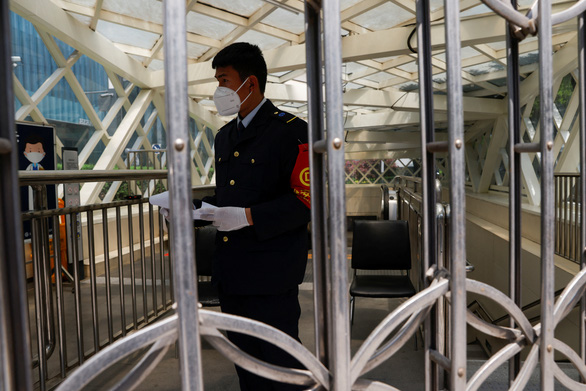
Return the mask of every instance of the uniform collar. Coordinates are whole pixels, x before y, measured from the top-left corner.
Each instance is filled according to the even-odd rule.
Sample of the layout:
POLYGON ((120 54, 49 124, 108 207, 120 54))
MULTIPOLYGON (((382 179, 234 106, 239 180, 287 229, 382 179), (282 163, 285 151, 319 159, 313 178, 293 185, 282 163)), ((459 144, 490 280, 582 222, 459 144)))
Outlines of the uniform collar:
POLYGON ((265 96, 263 98, 259 104, 243 119, 241 120, 239 116, 237 116, 237 126, 241 121, 244 126, 245 127, 249 127, 248 126, 262 106, 267 100, 265 96))
MULTIPOLYGON (((259 132, 263 130, 265 125, 270 121, 270 114, 277 110, 270 100, 264 99, 262 104, 261 102, 255 110, 257 115, 251 117, 250 122, 243 132, 238 132, 237 130, 238 118, 232 121, 227 125, 231 126, 229 132, 231 141, 234 145, 253 138, 257 136, 259 132)), ((251 115, 249 114, 246 118, 247 118, 251 115)))

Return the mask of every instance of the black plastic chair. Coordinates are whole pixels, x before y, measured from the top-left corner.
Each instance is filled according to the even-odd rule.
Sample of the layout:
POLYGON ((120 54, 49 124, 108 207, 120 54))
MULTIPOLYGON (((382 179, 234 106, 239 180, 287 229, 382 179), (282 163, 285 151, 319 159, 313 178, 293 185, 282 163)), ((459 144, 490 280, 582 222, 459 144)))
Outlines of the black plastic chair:
POLYGON ((411 258, 409 234, 409 229, 407 221, 399 220, 356 220, 353 229, 351 266, 354 270, 354 277, 350 288, 351 322, 353 323, 355 304, 355 297, 384 298, 407 298, 415 295, 416 290, 410 279, 409 272, 411 268, 411 258), (359 270, 382 271, 402 271, 401 275, 363 274, 357 274, 359 270))
MULTIPOLYGON (((196 255, 196 267, 198 276, 210 277, 212 276, 215 247, 215 240, 217 229, 211 225, 196 229, 195 235, 196 255)), ((217 287, 213 285, 210 279, 198 281, 198 300, 204 307, 220 305, 219 299, 219 295, 217 287)))

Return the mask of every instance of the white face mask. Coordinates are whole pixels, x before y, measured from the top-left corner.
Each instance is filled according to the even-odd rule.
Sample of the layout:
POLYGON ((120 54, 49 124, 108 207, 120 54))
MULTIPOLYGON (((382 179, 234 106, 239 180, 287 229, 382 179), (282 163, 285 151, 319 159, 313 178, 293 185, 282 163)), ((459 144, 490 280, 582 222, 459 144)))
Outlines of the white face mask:
POLYGON ((40 162, 44 157, 45 155, 44 153, 34 152, 25 153, 26 159, 35 164, 40 162))
POLYGON ((237 92, 246 82, 249 78, 247 78, 236 91, 226 87, 218 86, 214 94, 213 99, 219 114, 222 116, 227 116, 235 114, 239 112, 242 103, 251 95, 252 91, 248 94, 246 98, 241 102, 237 92))

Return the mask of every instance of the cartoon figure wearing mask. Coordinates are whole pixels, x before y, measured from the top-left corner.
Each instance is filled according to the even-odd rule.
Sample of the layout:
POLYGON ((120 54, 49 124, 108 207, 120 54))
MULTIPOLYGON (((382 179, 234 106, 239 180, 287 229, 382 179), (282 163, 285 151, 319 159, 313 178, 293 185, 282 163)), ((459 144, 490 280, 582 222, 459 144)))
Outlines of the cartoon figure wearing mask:
MULTIPOLYGON (((25 170, 29 171, 33 171, 44 170, 40 162, 45 156, 46 154, 40 137, 32 135, 26 139, 25 144, 24 155, 30 163, 25 170)), ((34 210, 34 206, 33 189, 29 186, 28 192, 29 210, 34 210)))
POLYGON ((32 136, 26 139, 24 154, 27 159, 31 164, 25 170, 30 171, 45 170, 39 163, 45 156, 45 152, 40 138, 32 136))

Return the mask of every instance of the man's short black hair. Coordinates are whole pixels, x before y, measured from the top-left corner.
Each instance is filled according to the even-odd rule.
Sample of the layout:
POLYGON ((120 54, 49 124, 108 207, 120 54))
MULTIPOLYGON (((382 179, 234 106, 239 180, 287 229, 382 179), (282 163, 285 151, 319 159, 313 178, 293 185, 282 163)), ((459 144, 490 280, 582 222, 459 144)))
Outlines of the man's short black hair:
POLYGON ((267 75, 267 66, 260 48, 256 45, 244 42, 238 42, 230 45, 221 50, 214 58, 212 62, 212 68, 215 69, 222 67, 232 66, 238 73, 242 81, 252 75, 256 76, 259 82, 260 91, 264 94, 266 85, 267 75))

